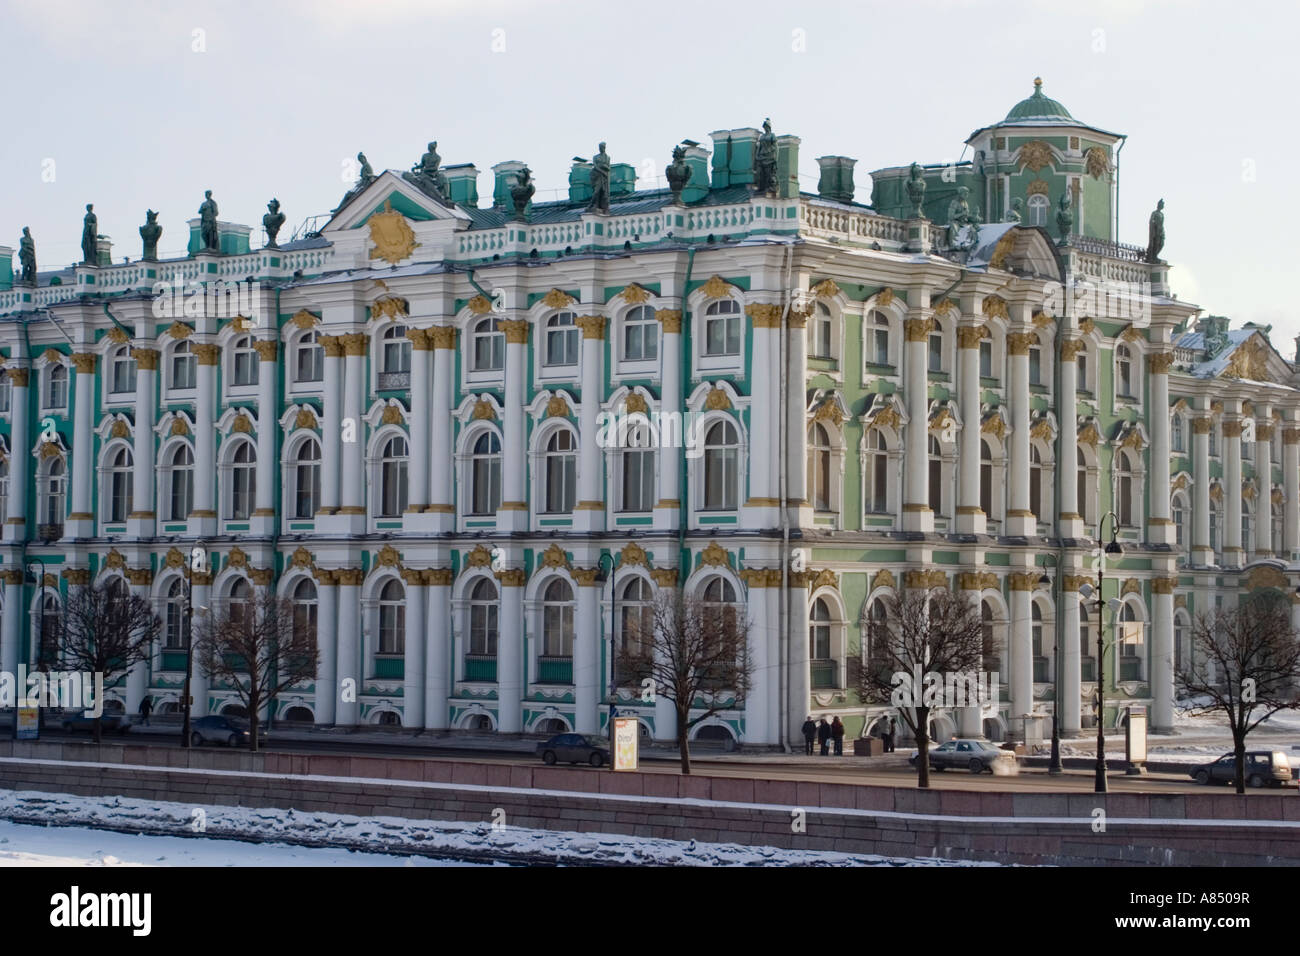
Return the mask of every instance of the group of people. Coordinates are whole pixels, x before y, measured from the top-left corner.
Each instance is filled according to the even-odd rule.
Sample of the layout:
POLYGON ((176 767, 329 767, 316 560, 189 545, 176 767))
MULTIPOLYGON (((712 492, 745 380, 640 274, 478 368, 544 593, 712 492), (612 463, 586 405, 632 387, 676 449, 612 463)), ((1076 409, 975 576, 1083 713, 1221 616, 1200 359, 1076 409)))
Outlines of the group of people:
MULTIPOLYGON (((815 722, 810 714, 801 728, 805 741, 805 755, 814 755, 814 741, 818 744, 821 756, 828 756, 833 742, 834 755, 842 757, 845 727, 838 715, 828 722, 824 716, 815 722)), ((885 753, 895 752, 895 739, 897 731, 897 722, 895 718, 889 718, 881 724, 880 735, 885 753)))

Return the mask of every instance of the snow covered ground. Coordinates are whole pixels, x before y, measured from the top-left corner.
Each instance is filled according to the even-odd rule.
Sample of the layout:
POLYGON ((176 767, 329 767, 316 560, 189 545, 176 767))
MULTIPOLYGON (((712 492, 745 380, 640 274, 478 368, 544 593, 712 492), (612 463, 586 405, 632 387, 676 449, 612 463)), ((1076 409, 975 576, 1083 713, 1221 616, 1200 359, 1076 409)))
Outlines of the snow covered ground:
POLYGON ((987 864, 929 858, 912 859, 572 832, 534 830, 486 824, 429 821, 387 817, 368 818, 336 814, 187 804, 114 797, 89 797, 21 791, 0 791, 0 865, 276 866, 397 865, 444 866, 473 862, 545 863, 570 865, 777 866, 983 866, 987 864))

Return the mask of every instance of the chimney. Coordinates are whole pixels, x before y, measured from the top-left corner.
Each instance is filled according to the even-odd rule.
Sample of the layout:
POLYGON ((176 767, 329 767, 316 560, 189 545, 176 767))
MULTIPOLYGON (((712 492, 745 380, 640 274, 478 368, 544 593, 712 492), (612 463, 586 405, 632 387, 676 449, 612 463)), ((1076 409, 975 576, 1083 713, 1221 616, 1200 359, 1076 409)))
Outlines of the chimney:
POLYGON ((580 162, 574 161, 569 176, 569 201, 575 203, 586 203, 590 201, 592 194, 592 189, 590 183, 590 176, 592 167, 590 162, 580 162))
POLYGON ((478 202, 477 184, 478 170, 473 164, 461 164, 442 168, 448 181, 450 199, 457 204, 471 208, 477 208, 478 202))
POLYGON ((631 194, 635 191, 636 173, 633 165, 625 163, 612 163, 610 174, 610 193, 611 197, 627 195, 631 194))
POLYGON ((685 161, 691 171, 691 178, 682 191, 682 203, 688 203, 698 201, 706 197, 709 189, 709 161, 710 151, 703 146, 688 146, 685 150, 685 161))
POLYGON ((848 203, 853 201, 855 189, 853 179, 855 159, 841 156, 824 156, 817 159, 821 172, 818 188, 819 195, 826 199, 848 203))
POLYGON ((527 164, 519 161, 505 161, 491 167, 494 174, 493 208, 513 211, 513 203, 509 188, 517 181, 519 173, 527 164))
POLYGON ((0 246, 0 291, 6 291, 12 289, 14 280, 14 269, 13 262, 14 248, 6 246, 0 246))
POLYGON ((714 142, 712 188, 721 188, 733 185, 751 184, 755 183, 754 163, 760 130, 753 128, 714 131, 711 136, 714 142))
POLYGON ((112 265, 112 258, 111 254, 112 242, 110 237, 102 234, 97 236, 96 243, 96 251, 97 265, 103 267, 112 265))

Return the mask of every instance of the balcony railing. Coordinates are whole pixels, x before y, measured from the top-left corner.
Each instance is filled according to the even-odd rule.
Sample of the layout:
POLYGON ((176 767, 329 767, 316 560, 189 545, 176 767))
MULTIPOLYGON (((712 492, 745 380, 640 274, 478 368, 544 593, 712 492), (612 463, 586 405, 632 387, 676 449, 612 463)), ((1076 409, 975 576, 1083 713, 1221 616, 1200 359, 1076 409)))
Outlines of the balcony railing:
POLYGON ((822 659, 810 661, 811 685, 813 690, 835 689, 839 688, 839 669, 838 662, 833 659, 822 659))
POLYGON ((540 657, 538 663, 538 683, 549 684, 572 684, 572 657, 540 657))
POLYGON ((37 537, 42 541, 48 542, 60 540, 63 535, 64 524, 42 524, 38 526, 38 530, 37 537))
POLYGON ((479 655, 465 655, 464 680, 469 681, 495 682, 497 678, 497 660, 495 656, 479 655))
POLYGON ((410 386, 410 372, 384 372, 377 375, 377 386, 378 390, 397 390, 408 389, 410 386))
POLYGON ((404 679, 404 656, 398 655, 390 655, 382 656, 376 655, 374 662, 374 678, 379 679, 404 679))

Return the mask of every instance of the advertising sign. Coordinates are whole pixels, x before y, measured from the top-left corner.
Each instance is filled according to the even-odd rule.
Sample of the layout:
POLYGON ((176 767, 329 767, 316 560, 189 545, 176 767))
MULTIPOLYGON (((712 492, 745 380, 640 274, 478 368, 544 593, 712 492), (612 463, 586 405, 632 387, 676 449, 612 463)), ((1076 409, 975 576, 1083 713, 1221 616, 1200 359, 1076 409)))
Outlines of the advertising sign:
POLYGON ((18 707, 16 717, 16 738, 20 740, 35 740, 39 738, 39 707, 18 707))
POLYGON ((1147 712, 1144 706, 1132 705, 1127 708, 1128 717, 1126 733, 1127 759, 1130 765, 1143 764, 1147 759, 1147 712))
POLYGON ((617 717, 614 722, 613 747, 613 770, 618 771, 634 771, 638 769, 639 721, 636 717, 617 717))

